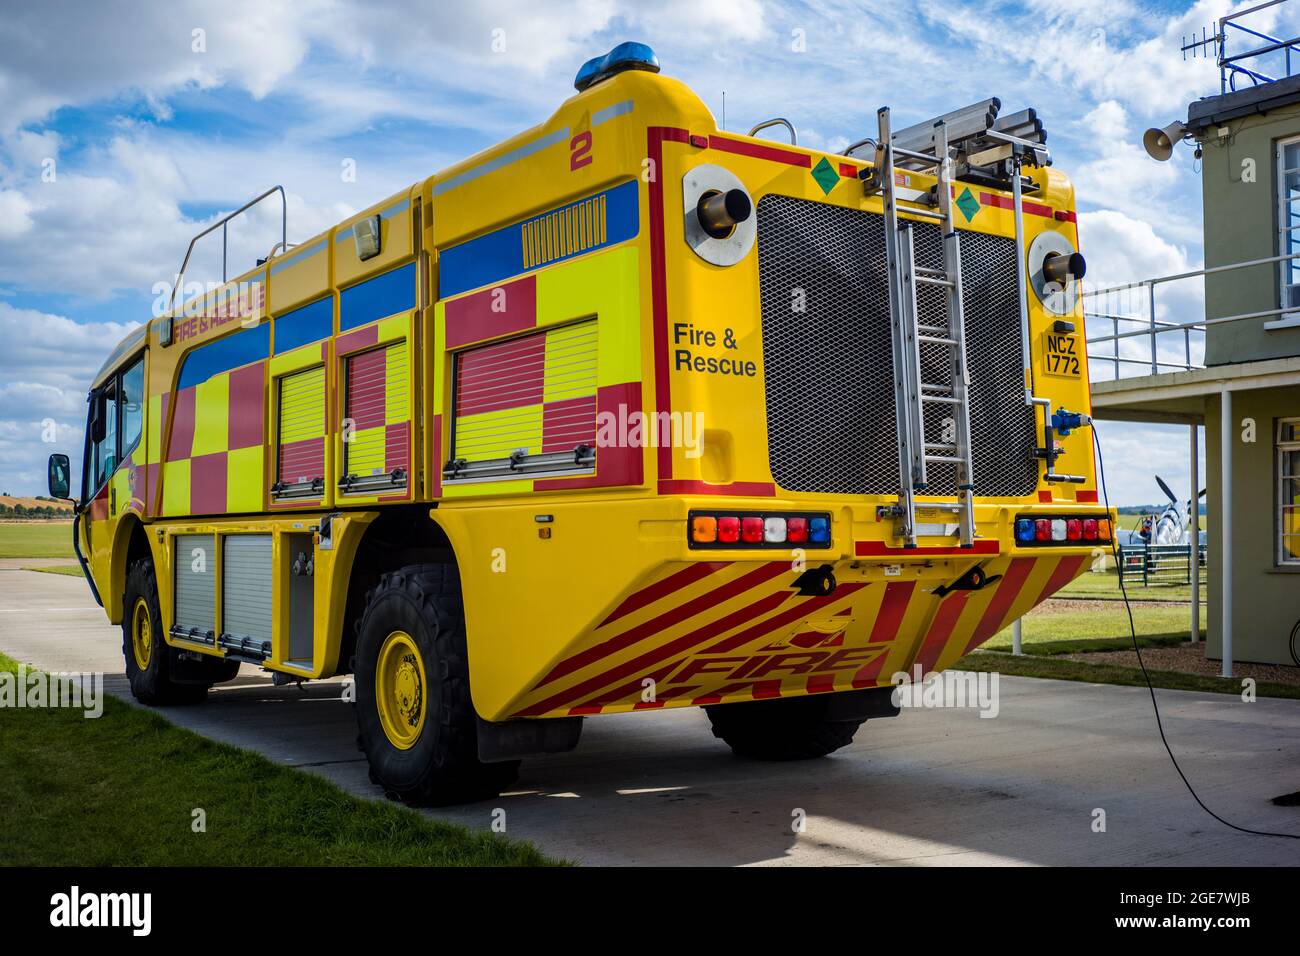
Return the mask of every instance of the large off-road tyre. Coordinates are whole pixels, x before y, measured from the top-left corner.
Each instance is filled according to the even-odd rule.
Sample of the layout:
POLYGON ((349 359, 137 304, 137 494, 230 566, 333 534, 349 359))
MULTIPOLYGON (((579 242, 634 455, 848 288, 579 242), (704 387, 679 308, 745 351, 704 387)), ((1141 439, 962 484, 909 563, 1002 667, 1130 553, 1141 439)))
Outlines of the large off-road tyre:
POLYGON ((807 696, 708 706, 704 708, 711 722, 714 736, 728 744, 736 755, 762 760, 783 761, 822 757, 851 743, 864 718, 840 719, 831 714, 832 694, 807 696))
POLYGON ((478 759, 477 718, 471 699, 463 607, 457 568, 447 564, 410 565, 382 576, 376 588, 369 593, 365 610, 358 624, 354 674, 359 743, 370 763, 371 777, 390 796, 415 805, 441 805, 470 802, 495 796, 516 779, 519 761, 484 763, 478 759))
POLYGON ((198 703, 205 700, 211 681, 177 681, 177 651, 166 644, 153 563, 150 558, 141 558, 132 563, 127 571, 123 603, 123 650, 126 672, 133 696, 142 703, 154 706, 198 703))

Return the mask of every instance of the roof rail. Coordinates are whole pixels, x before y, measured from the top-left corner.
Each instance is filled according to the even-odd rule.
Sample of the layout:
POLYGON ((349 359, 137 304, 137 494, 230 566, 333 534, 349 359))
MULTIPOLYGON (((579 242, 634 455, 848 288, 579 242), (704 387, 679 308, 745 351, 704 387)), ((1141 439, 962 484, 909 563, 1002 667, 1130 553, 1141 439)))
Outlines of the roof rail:
POLYGON ((791 145, 797 145, 797 135, 793 124, 787 119, 783 117, 777 117, 764 121, 755 126, 749 131, 748 135, 752 137, 762 130, 777 126, 784 126, 789 132, 791 145))
POLYGON ((228 281, 227 266, 228 238, 227 223, 275 193, 279 193, 282 207, 281 214, 282 237, 279 244, 287 249, 287 202, 283 185, 275 185, 198 233, 191 239, 171 293, 168 312, 174 312, 177 291, 183 287, 183 279, 194 248, 198 240, 220 228, 222 232, 222 247, 223 284, 228 281))

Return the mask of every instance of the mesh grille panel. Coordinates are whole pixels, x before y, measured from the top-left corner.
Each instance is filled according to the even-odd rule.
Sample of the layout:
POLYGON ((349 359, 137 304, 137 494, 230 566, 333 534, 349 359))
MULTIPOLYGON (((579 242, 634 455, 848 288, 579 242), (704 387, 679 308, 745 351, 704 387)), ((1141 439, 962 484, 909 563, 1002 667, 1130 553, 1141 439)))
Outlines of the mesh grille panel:
MULTIPOLYGON (((896 495, 900 488, 883 216, 773 194, 758 202, 758 243, 770 464, 776 482, 787 491, 896 495)), ((978 496, 1025 496, 1037 487, 1037 466, 1029 454, 1035 443, 1033 411, 1024 405, 1014 239, 963 231, 961 238, 974 478, 978 496)), ((913 223, 916 265, 937 269, 942 263, 939 229, 931 223, 913 223)), ((948 351, 940 345, 922 344, 922 382, 949 383, 948 351)), ((937 286, 918 289, 918 314, 921 325, 946 326, 943 293, 937 286)), ((957 490, 953 465, 929 465, 929 495, 955 496, 957 490)), ((932 404, 926 409, 926 440, 939 442, 948 408, 932 404)))

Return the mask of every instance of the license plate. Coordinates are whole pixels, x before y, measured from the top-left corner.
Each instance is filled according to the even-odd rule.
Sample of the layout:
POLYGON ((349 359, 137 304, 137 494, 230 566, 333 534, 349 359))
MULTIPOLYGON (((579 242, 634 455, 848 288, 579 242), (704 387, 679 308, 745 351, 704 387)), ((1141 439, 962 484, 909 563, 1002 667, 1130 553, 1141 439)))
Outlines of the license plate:
POLYGON ((1045 336, 1044 364, 1046 373, 1071 378, 1081 378, 1081 370, 1079 340, 1077 335, 1064 333, 1048 332, 1045 336))

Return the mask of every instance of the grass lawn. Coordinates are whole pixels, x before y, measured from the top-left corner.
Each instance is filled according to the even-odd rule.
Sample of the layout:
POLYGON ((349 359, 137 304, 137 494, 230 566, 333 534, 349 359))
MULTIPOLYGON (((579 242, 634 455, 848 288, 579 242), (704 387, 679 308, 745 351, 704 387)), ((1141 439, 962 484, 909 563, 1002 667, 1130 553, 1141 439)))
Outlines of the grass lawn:
POLYGON ((71 522, 50 520, 27 522, 0 522, 0 558, 25 557, 43 558, 62 557, 75 557, 72 542, 71 522))
POLYGON ((21 569, 24 570, 58 574, 72 576, 80 578, 84 576, 80 565, 58 565, 56 566, 41 566, 25 567, 21 569))
MULTIPOLYGON (((1122 649, 1106 645, 1117 642, 1124 647, 1131 646, 1129 620, 1122 602, 1104 603, 1093 601, 1057 601, 1049 600, 1028 613, 1022 620, 1022 641, 1026 653, 1064 653, 1076 651, 1122 649), (1076 645, 1063 650, 1043 651, 1034 649, 1043 644, 1059 644, 1064 642, 1076 645)), ((1165 639, 1165 643, 1174 643, 1187 638, 1190 630, 1190 609, 1188 605, 1169 604, 1156 606, 1133 606, 1133 621, 1140 639, 1165 639)), ((1009 650, 1012 645, 1012 629, 1006 628, 981 646, 991 649, 1009 650)), ((1207 618, 1207 610, 1202 604, 1200 617, 1203 631, 1207 618)))
MULTIPOLYGON (((1059 597, 1087 599, 1122 600, 1117 576, 1112 569, 1102 573, 1084 573, 1058 592, 1059 597)), ((1181 602, 1190 603, 1190 586, 1185 584, 1177 585, 1154 584, 1146 587, 1129 579, 1125 585, 1130 600, 1181 602)), ((1203 568, 1200 593, 1202 605, 1206 599, 1206 573, 1203 568)))
MULTIPOLYGON (((1004 652, 976 651, 959 660, 953 668, 974 671, 995 671, 1001 674, 1086 682, 1146 687, 1141 669, 1107 664, 1095 664, 1041 655, 1013 656, 1004 652)), ((1243 692, 1240 680, 1217 678, 1171 671, 1154 670, 1148 667, 1152 685, 1158 688, 1209 692, 1239 695, 1243 692)), ((1259 681, 1255 690, 1259 696, 1300 699, 1300 685, 1259 681)))
MULTIPOLYGON (((80 710, 0 708, 0 865, 188 865, 542 865, 552 863, 530 844, 437 821, 398 805, 361 800, 310 774, 274 765, 259 755, 205 739, 109 696, 100 719, 85 719, 80 710), (192 832, 192 810, 206 811, 206 833, 192 832)), ((16 662, 0 654, 0 670, 15 671, 16 662)))

